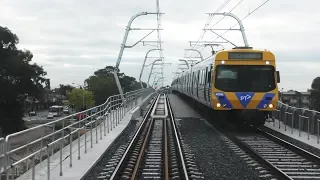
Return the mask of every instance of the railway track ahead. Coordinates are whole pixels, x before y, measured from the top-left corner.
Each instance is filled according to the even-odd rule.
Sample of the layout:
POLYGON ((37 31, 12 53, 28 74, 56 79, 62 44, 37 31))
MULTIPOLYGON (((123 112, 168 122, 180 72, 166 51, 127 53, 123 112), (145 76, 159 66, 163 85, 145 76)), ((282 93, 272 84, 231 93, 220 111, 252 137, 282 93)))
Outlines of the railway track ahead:
POLYGON ((189 179, 185 166, 182 152, 171 109, 169 103, 165 94, 159 94, 156 99, 150 107, 141 125, 132 139, 129 145, 115 168, 113 168, 113 172, 111 176, 101 176, 100 179, 122 179, 120 180, 129 179, 133 180, 136 179, 159 179, 163 180, 176 179, 189 179))
POLYGON ((280 179, 300 180, 304 179, 320 179, 320 157, 317 156, 290 143, 283 140, 269 133, 263 131, 257 128, 254 133, 243 134, 235 133, 225 133, 229 139, 230 139, 238 146, 256 160, 273 174, 280 179))

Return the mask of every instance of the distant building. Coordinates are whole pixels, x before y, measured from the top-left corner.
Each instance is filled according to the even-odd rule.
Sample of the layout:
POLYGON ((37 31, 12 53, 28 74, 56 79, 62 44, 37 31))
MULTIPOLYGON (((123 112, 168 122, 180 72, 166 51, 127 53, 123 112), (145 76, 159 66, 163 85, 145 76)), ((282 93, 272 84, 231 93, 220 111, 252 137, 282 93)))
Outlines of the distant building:
POLYGON ((309 109, 311 108, 311 104, 310 97, 311 93, 309 92, 301 92, 301 102, 302 106, 300 107, 304 108, 309 109))
POLYGON ((297 107, 300 108, 310 109, 310 92, 303 92, 293 91, 289 91, 287 92, 280 92, 279 97, 282 102, 291 106, 297 107))

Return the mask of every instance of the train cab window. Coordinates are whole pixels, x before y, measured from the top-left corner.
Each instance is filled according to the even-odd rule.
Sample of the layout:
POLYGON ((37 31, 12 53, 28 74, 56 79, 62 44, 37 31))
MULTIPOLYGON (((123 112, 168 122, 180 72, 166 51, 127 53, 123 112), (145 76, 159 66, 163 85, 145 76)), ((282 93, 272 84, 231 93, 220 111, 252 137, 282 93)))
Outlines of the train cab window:
POLYGON ((274 73, 275 71, 273 66, 257 65, 218 65, 216 69, 215 86, 218 89, 229 92, 263 92, 270 91, 276 88, 275 76, 274 73))

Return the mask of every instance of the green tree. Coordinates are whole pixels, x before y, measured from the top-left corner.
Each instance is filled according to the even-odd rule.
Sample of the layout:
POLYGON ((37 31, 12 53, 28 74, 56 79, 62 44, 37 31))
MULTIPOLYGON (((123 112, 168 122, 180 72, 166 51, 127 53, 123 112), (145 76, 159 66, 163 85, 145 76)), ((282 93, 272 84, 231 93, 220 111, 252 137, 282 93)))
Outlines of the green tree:
POLYGON ((73 91, 67 92, 68 102, 69 100, 70 104, 75 104, 75 108, 80 109, 84 107, 88 108, 93 107, 95 103, 94 100, 94 96, 92 91, 80 89, 79 88, 75 88, 71 90, 73 91))
MULTIPOLYGON (((114 71, 114 67, 110 66, 106 66, 105 68, 101 69, 98 70, 94 72, 94 75, 90 76, 86 81, 88 85, 88 89, 93 92, 94 92, 95 96, 94 96, 96 104, 101 104, 105 102, 109 96, 119 94, 117 86, 115 82, 113 73, 114 71)), ((126 92, 134 90, 141 88, 140 84, 137 82, 135 78, 128 76, 123 73, 118 72, 118 77, 124 92, 126 92)), ((146 87, 146 85, 144 82, 144 86, 146 87)))
POLYGON ((42 67, 34 63, 32 65, 31 63, 33 55, 30 51, 17 49, 17 44, 19 43, 19 39, 17 35, 11 32, 8 28, 0 26, 0 82, 1 86, 0 91, 0 112, 1 116, 0 121, 0 126, 5 134, 16 132, 26 128, 22 119, 23 115, 23 103, 27 96, 31 96, 34 99, 40 99, 43 93, 45 87, 50 87, 50 83, 49 79, 45 78, 46 74, 42 67))
POLYGON ((311 104, 311 108, 316 110, 320 111, 320 77, 316 77, 313 81, 311 85, 310 96, 311 104))

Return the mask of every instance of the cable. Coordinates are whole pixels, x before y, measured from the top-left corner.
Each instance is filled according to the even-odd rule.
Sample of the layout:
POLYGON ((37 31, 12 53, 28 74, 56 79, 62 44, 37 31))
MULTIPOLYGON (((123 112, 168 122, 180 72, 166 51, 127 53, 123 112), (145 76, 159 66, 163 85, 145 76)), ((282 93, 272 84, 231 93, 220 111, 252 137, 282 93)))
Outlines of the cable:
MULTIPOLYGON (((241 2, 245 1, 243 0, 239 1, 229 12, 230 14, 240 3, 241 5, 241 2)), ((226 16, 223 16, 220 20, 210 27, 209 29, 213 28, 213 27, 223 20, 226 16)))
MULTIPOLYGON (((210 27, 209 29, 213 28, 213 27, 223 20, 225 17, 224 15, 220 20, 217 21, 219 22, 217 22, 210 27)), ((229 12, 230 13, 242 2, 244 1, 242 0, 238 2, 229 12)), ((203 47, 199 46, 202 48, 200 51, 201 54, 202 52, 206 47, 203 47)), ((211 17, 213 17, 212 15, 211 17)))
MULTIPOLYGON (((232 0, 226 0, 213 12, 216 13, 220 11, 228 5, 231 1, 232 0)), ((199 38, 195 44, 190 47, 193 48, 197 45, 200 40, 202 40, 206 32, 207 31, 203 31, 199 38)), ((213 18, 213 16, 209 16, 207 22, 205 24, 204 28, 205 30, 207 26, 209 26, 213 18)), ((184 55, 186 58, 186 56, 188 52, 187 50, 184 55)), ((193 51, 189 57, 192 57, 194 52, 193 51)))
MULTIPOLYGON (((216 13, 220 11, 224 8, 225 8, 227 4, 231 2, 231 0, 226 0, 213 12, 216 13)), ((197 45, 200 40, 202 40, 206 32, 207 31, 203 31, 199 38, 195 44, 190 47, 193 48, 197 45)), ((207 21, 204 27, 204 29, 208 26, 209 26, 213 18, 213 16, 209 16, 207 21)), ((191 58, 194 52, 192 52, 192 54, 190 56, 191 58)))
MULTIPOLYGON (((242 3, 244 0, 242 0, 238 2, 229 12, 230 14, 237 6, 238 8, 238 5, 242 3)), ((209 29, 211 29, 225 18, 227 16, 223 16, 219 21, 212 25, 209 29)), ((200 53, 202 53, 202 51, 207 47, 202 47, 202 50, 201 48, 200 53)))
MULTIPOLYGON (((243 21, 244 20, 260 8, 264 5, 269 1, 271 0, 266 0, 265 2, 260 5, 252 11, 250 12, 243 18, 240 20, 243 21)), ((236 24, 231 27, 231 28, 227 30, 222 34, 220 35, 223 36, 225 34, 231 29, 237 25, 238 25, 238 21, 236 24)), ((220 38, 218 37, 213 41, 215 41, 220 38)))

